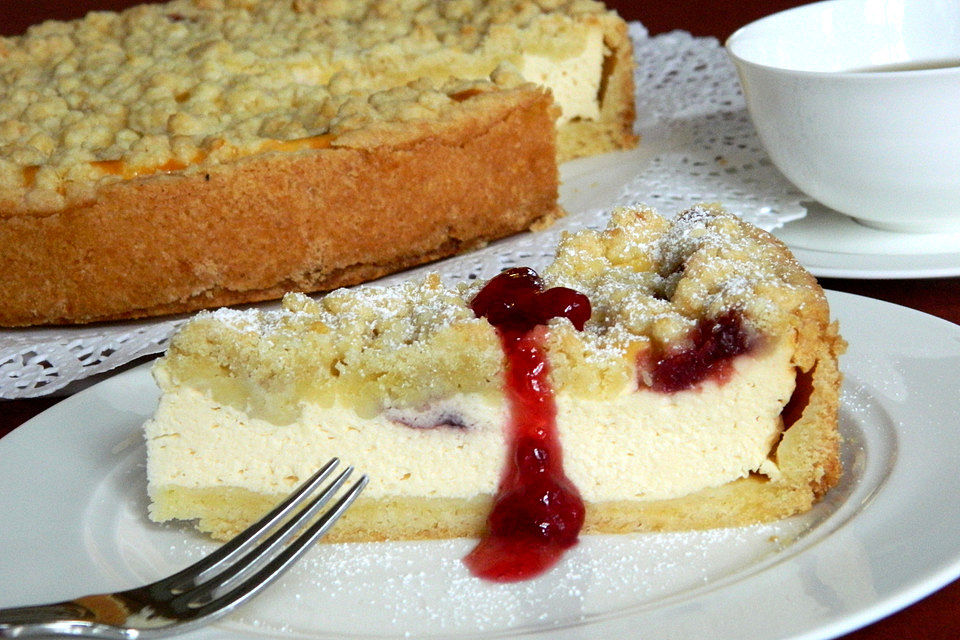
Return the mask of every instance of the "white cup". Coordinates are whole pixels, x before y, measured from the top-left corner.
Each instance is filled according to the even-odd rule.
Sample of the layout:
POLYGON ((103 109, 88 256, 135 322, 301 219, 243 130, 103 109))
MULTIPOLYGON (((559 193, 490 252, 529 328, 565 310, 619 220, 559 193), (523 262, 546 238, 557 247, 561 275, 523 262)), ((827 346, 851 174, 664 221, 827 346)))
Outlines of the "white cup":
POLYGON ((813 198, 868 225, 896 231, 927 232, 960 232, 960 0, 829 0, 777 13, 745 26, 733 34, 725 45, 738 70, 750 115, 770 158, 788 179, 813 198))

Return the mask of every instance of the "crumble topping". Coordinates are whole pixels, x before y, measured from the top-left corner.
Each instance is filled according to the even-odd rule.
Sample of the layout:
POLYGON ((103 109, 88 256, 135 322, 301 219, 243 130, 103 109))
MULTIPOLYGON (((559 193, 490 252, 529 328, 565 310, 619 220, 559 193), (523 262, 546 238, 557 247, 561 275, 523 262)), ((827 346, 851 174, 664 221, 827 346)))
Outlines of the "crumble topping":
POLYGON ((222 162, 255 150, 267 140, 289 140, 355 129, 375 120, 407 121, 430 117, 451 106, 451 95, 463 88, 436 89, 449 80, 451 68, 466 79, 486 78, 502 63, 521 70, 532 60, 571 60, 582 53, 579 49, 592 45, 601 56, 598 19, 607 12, 602 4, 585 0, 545 0, 519 3, 508 0, 278 0, 267 2, 244 0, 176 0, 167 4, 138 6, 119 13, 96 11, 75 22, 46 22, 17 37, 0 38, 0 205, 11 210, 48 211, 91 197, 94 182, 123 179, 96 163, 121 161, 129 167, 162 167, 172 160, 181 165, 222 162))
POLYGON ((567 286, 585 293, 593 305, 593 316, 581 334, 563 323, 552 324, 549 339, 555 378, 575 389, 588 389, 602 397, 613 395, 635 378, 635 354, 653 347, 663 353, 682 346, 700 319, 717 318, 734 309, 744 316, 748 329, 762 336, 786 336, 798 321, 796 312, 813 296, 821 297, 814 282, 778 240, 715 205, 696 205, 669 222, 648 208, 621 208, 614 211, 609 227, 601 232, 586 230, 567 237, 560 244, 555 262, 543 273, 548 286, 567 286))
MULTIPOLYGON (((201 313, 176 336, 157 370, 162 386, 166 378, 203 387, 215 379, 217 399, 228 404, 246 395, 254 405, 242 408, 280 423, 294 419, 302 399, 329 404, 337 400, 355 405, 368 416, 386 407, 419 406, 459 393, 500 394, 503 356, 495 330, 486 320, 476 318, 468 305, 481 284, 466 285, 448 290, 436 276, 395 286, 339 290, 317 300, 289 293, 278 312, 220 310, 201 313)), ((752 333, 791 340, 802 330, 799 310, 823 295, 779 241, 715 206, 697 206, 668 221, 647 208, 616 210, 606 231, 583 231, 563 239, 556 260, 544 273, 544 285, 569 287, 588 295, 594 312, 581 333, 565 318, 550 321, 545 341, 555 387, 569 393, 597 398, 610 397, 636 387, 636 353, 653 346, 667 352, 674 345, 682 346, 697 322, 736 309, 752 333)), ((803 321, 825 327, 828 319, 819 317, 803 321)))

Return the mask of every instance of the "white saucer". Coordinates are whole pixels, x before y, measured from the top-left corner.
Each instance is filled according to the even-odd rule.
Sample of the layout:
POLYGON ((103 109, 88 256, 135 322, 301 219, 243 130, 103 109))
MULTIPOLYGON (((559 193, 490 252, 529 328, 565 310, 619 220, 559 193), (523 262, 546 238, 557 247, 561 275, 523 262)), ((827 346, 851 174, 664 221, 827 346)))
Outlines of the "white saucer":
POLYGON ((815 202, 807 202, 807 216, 788 223, 772 232, 788 245, 799 261, 816 276, 871 279, 922 278, 945 277, 960 275, 960 233, 940 233, 918 234, 893 232, 867 226, 815 202))

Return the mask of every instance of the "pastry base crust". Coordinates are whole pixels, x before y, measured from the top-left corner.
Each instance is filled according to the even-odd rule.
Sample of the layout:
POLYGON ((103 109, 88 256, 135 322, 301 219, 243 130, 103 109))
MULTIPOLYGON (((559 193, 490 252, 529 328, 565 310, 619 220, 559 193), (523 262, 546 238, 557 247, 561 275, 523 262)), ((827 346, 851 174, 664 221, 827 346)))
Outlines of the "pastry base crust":
MULTIPOLYGON (((751 476, 718 488, 671 500, 642 502, 624 501, 586 504, 586 522, 581 532, 585 534, 678 531, 743 526, 777 520, 807 511, 818 496, 805 487, 787 487, 758 476, 751 476)), ((390 540, 442 539, 460 537, 478 537, 483 533, 492 502, 490 495, 469 500, 428 498, 358 499, 324 539, 328 542, 364 542, 390 540)), ((255 521, 285 496, 267 496, 235 487, 219 489, 191 489, 180 487, 165 487, 155 496, 151 515, 156 519, 196 519, 196 529, 218 540, 228 540, 255 521)))

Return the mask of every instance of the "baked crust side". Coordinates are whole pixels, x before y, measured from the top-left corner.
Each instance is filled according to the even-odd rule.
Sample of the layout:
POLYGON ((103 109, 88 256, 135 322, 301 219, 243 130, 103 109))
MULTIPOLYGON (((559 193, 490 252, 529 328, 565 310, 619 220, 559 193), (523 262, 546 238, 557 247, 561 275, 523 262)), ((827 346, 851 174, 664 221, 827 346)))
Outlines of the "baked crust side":
POLYGON ((453 118, 400 143, 389 130, 371 133, 354 148, 340 146, 309 152, 264 154, 188 175, 156 176, 104 186, 93 203, 43 217, 24 216, 0 220, 0 278, 7 302, 0 310, 0 324, 7 326, 78 323, 191 311, 205 307, 276 298, 287 290, 318 291, 360 282, 412 265, 449 255, 548 221, 561 214, 556 204, 558 180, 555 158, 554 108, 547 93, 527 87, 509 91, 509 100, 469 98, 453 118))
POLYGON ((600 119, 596 121, 576 119, 560 125, 558 132, 558 161, 562 162, 567 160, 616 150, 633 148, 639 141, 639 136, 633 130, 635 115, 635 91, 633 67, 633 48, 627 25, 616 13, 611 11, 596 17, 602 29, 606 52, 599 98, 600 108, 600 119))

